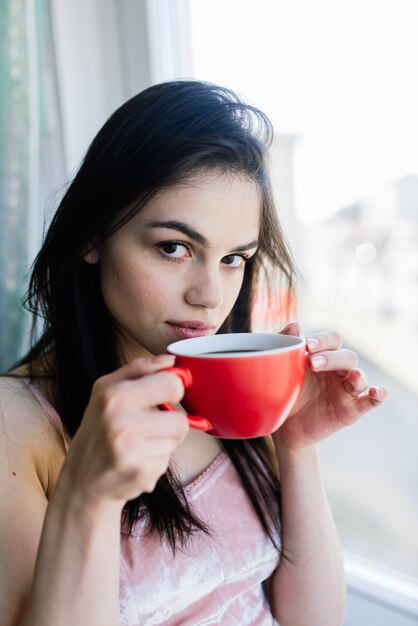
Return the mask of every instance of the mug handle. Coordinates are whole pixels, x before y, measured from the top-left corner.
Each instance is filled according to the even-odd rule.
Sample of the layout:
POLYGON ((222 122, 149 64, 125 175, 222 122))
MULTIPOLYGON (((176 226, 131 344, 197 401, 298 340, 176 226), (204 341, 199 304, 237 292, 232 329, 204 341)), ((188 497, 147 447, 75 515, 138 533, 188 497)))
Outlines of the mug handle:
MULTIPOLYGON (((171 367, 163 370, 163 371, 177 375, 181 380, 185 388, 190 387, 192 383, 192 375, 189 369, 178 367, 171 367)), ((199 430, 206 431, 211 430, 213 426, 210 421, 203 417, 197 416, 187 415, 188 422, 191 427, 199 430)), ((163 403, 157 406, 163 410, 172 411, 177 411, 170 403, 163 403)))

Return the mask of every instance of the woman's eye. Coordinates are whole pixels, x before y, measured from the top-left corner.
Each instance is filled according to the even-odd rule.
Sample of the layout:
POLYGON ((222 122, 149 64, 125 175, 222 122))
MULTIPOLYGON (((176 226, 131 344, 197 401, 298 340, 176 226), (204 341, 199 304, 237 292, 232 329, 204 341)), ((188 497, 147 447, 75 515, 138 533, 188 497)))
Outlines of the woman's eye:
POLYGON ((245 265, 246 259, 241 255, 235 254, 237 255, 230 255, 223 257, 222 262, 231 268, 239 268, 245 265))
POLYGON ((166 257, 173 259, 180 259, 189 255, 189 248, 184 244, 176 242, 164 242, 157 245, 158 248, 161 253, 166 257))

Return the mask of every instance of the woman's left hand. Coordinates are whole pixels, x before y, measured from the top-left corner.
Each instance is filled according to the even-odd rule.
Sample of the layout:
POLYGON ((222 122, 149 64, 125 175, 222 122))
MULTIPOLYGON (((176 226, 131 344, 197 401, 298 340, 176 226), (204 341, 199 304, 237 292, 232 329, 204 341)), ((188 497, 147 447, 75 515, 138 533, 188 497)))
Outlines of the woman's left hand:
MULTIPOLYGON (((307 366, 304 384, 300 397, 286 421, 273 436, 276 444, 291 449, 298 449, 310 447, 344 427, 353 424, 364 414, 384 401, 388 395, 386 388, 379 386, 370 387, 365 373, 357 367, 358 361, 357 355, 352 351, 341 347, 341 337, 334 331, 325 331, 310 336, 307 340, 307 366)), ((299 323, 290 323, 280 332, 290 335, 300 335, 299 323)))

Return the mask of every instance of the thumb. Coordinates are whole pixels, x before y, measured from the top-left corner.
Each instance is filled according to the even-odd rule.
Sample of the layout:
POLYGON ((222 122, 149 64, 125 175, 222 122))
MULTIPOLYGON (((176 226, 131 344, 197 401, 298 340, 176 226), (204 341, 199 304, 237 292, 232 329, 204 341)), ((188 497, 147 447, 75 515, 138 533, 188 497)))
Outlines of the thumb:
POLYGON ((280 332, 280 334, 296 336, 300 336, 301 331, 300 324, 297 322, 289 322, 280 332))
POLYGON ((112 384, 115 383, 127 380, 134 380, 143 376, 154 373, 173 366, 175 361, 175 356, 168 354, 153 357, 139 358, 135 358, 128 363, 114 371, 102 377, 102 380, 112 384))

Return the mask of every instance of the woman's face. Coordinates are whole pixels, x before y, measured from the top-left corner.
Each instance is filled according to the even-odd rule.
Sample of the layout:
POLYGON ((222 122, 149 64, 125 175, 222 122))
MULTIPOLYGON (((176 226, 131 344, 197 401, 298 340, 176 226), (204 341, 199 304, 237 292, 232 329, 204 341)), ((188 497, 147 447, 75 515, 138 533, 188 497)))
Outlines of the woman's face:
POLYGON ((229 314, 236 300, 243 280, 245 260, 255 254, 258 243, 261 199, 257 184, 237 175, 208 174, 200 174, 186 185, 173 187, 157 195, 130 221, 84 258, 89 263, 100 262, 101 286, 104 300, 117 328, 121 355, 127 360, 150 353, 157 354, 164 353, 168 344, 181 339, 215 333, 229 314))

